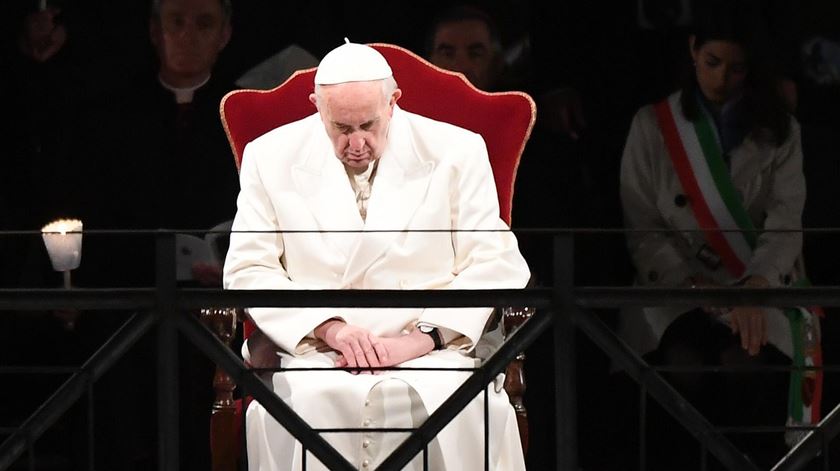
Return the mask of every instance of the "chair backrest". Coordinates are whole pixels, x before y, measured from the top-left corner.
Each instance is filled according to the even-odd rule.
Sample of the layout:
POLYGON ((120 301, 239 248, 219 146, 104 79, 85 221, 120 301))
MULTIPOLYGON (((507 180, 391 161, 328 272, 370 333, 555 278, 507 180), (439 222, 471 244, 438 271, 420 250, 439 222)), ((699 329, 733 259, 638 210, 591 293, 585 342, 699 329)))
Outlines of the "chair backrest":
MULTIPOLYGON (((392 69, 399 88, 404 92, 398 104, 405 110, 462 127, 482 135, 486 143, 498 193, 501 218, 510 225, 514 184, 519 161, 535 120, 536 108, 530 96, 521 92, 486 93, 473 87, 462 74, 448 71, 435 66, 412 52, 398 46, 378 43, 370 45, 385 56, 392 69)), ((261 135, 277 127, 303 118, 317 111, 308 98, 314 87, 315 68, 295 72, 286 82, 271 90, 238 90, 228 93, 221 102, 219 111, 239 169, 245 145, 261 135)))
MULTIPOLYGON (((408 50, 395 45, 377 43, 369 45, 381 52, 393 70, 395 79, 403 93, 399 101, 400 108, 437 120, 453 124, 480 134, 486 143, 497 189, 501 218, 510 226, 514 184, 517 170, 524 147, 530 135, 536 116, 536 107, 531 97, 523 92, 488 93, 475 89, 462 74, 441 69, 408 50)), ((317 111, 307 97, 314 91, 313 81, 316 68, 296 71, 286 82, 271 90, 234 90, 223 98, 220 107, 221 118, 239 168, 246 143, 277 127, 301 119, 317 111)), ((246 320, 243 333, 247 339, 255 326, 246 320)))

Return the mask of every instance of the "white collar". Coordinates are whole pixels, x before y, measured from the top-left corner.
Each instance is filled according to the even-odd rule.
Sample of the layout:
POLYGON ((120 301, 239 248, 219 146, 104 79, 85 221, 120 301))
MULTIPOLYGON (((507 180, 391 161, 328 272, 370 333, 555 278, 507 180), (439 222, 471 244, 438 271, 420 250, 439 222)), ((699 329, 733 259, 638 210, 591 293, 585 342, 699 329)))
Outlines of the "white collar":
POLYGON ((210 80, 210 74, 202 81, 196 85, 189 87, 176 87, 169 84, 158 74, 158 79, 162 86, 173 93, 177 104, 191 103, 193 100, 195 90, 205 85, 210 80))

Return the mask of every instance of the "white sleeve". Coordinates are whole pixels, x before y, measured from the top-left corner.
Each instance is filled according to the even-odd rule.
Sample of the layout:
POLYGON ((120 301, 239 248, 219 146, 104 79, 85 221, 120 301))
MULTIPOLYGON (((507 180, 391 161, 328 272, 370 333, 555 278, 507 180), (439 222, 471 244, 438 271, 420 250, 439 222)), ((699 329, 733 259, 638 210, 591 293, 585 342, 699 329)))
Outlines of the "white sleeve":
MULTIPOLYGON (((237 202, 237 213, 233 223, 230 244, 224 267, 224 289, 263 289, 294 290, 310 288, 290 280, 282 262, 284 250, 283 234, 275 232, 241 232, 246 231, 273 231, 282 230, 276 218, 274 208, 261 178, 259 167, 259 151, 250 144, 245 149, 240 177, 241 190, 237 202)), ((340 317, 334 308, 249 308, 247 312, 259 328, 280 347, 290 353, 295 353, 301 341, 320 324, 329 318, 340 317)))
MULTIPOLYGON (((445 289, 513 289, 525 287, 530 277, 530 271, 519 250, 516 238, 499 216, 498 196, 485 144, 479 135, 475 134, 457 177, 457 184, 452 195, 452 229, 483 229, 500 230, 500 232, 452 232, 452 243, 455 254, 454 279, 445 289)), ((424 310, 418 321, 454 331, 466 336, 474 346, 480 337, 487 320, 492 312, 492 307, 482 308, 429 308, 424 310)))
POLYGON ((806 185, 802 165, 803 160, 799 126, 792 118, 790 135, 783 145, 776 149, 769 187, 769 193, 764 211, 763 231, 758 237, 755 250, 746 268, 745 275, 761 275, 773 285, 780 285, 784 276, 792 271, 796 259, 801 253, 803 242, 802 233, 798 231, 802 226, 801 221, 806 195, 806 185))

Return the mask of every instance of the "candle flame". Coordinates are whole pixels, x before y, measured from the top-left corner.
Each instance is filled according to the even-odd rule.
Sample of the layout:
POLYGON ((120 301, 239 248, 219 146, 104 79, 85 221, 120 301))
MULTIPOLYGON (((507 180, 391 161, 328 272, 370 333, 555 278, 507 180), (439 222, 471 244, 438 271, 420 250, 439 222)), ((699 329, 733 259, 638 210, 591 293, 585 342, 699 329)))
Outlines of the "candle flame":
POLYGON ((77 232, 82 230, 83 226, 82 220, 74 219, 60 219, 43 226, 42 233, 49 233, 65 235, 69 232, 77 232))

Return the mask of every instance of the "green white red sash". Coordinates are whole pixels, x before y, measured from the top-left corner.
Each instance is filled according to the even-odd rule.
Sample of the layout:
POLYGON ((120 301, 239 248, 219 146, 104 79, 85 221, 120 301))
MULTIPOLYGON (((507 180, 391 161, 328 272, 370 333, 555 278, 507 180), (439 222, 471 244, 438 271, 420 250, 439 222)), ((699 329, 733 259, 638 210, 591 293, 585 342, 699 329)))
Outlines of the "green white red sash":
MULTIPOLYGON (((682 187, 690 202, 693 213, 708 245, 719 255, 723 266, 734 279, 742 278, 753 252, 757 237, 755 228, 735 189, 722 155, 719 137, 710 117, 704 111, 698 119, 689 122, 680 111, 679 94, 674 94, 668 99, 656 104, 654 108, 667 150, 682 187)), ((819 422, 822 385, 822 370, 795 369, 791 373, 788 410, 788 424, 813 424, 819 422)), ((818 367, 822 366, 817 309, 792 308, 784 310, 789 320, 793 345, 793 363, 797 368, 818 367)))

